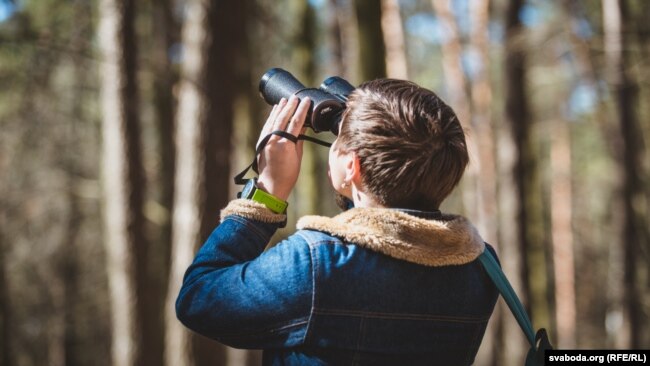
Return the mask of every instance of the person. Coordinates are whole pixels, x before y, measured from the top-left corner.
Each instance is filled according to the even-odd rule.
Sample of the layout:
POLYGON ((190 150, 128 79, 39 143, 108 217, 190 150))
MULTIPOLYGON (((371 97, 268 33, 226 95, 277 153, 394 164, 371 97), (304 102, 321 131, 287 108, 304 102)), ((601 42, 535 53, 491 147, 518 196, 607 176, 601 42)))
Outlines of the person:
MULTIPOLYGON (((494 252, 465 217, 440 213, 439 206, 458 184, 469 161, 463 129, 452 109, 433 92, 407 81, 380 79, 364 83, 351 93, 340 124, 340 131, 329 152, 329 176, 333 188, 355 206, 334 217, 306 216, 297 221, 298 231, 271 248, 265 248, 274 232, 286 221, 286 215, 263 199, 234 199, 222 210, 220 223, 198 253, 186 273, 176 304, 177 317, 190 329, 232 347, 263 350, 263 364, 274 365, 467 365, 473 362, 499 294, 476 259, 485 249, 494 252)), ((252 188, 277 202, 287 201, 299 174, 303 142, 273 135, 258 158, 259 176, 252 188)), ((310 101, 293 97, 274 106, 264 126, 260 139, 279 129, 295 136, 303 132, 310 101)))

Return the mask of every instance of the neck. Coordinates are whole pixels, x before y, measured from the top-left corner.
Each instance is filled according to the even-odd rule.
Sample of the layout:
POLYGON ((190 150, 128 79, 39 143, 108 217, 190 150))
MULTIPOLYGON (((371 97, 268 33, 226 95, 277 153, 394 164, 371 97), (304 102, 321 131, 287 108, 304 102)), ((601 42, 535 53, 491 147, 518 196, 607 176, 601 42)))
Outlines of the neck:
POLYGON ((375 208, 382 208, 386 207, 376 201, 372 196, 368 194, 364 191, 359 189, 354 185, 352 187, 352 199, 354 203, 354 207, 375 208))

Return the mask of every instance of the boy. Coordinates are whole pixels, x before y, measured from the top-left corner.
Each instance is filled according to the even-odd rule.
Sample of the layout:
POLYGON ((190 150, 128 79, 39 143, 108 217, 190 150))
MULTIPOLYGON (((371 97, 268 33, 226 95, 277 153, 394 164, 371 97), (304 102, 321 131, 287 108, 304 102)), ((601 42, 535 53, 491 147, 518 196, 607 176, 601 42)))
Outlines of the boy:
MULTIPOLYGON (((463 217, 441 213, 438 208, 461 178, 469 159, 463 130, 452 109, 430 91, 406 81, 383 79, 363 83, 350 95, 337 138, 329 153, 329 177, 335 190, 354 203, 354 207, 333 218, 310 216, 299 219, 297 233, 264 252, 271 235, 287 219, 282 211, 298 177, 303 143, 273 135, 258 159, 260 178, 248 184, 243 196, 254 198, 233 200, 222 212, 222 221, 198 253, 187 272, 177 302, 177 316, 190 329, 234 347, 264 349, 264 364, 317 365, 467 365, 472 364, 497 298, 498 293, 476 259, 487 247, 472 225, 463 217)), ((262 131, 261 138, 279 129, 296 136, 301 133, 310 102, 293 97, 275 105, 262 131)))

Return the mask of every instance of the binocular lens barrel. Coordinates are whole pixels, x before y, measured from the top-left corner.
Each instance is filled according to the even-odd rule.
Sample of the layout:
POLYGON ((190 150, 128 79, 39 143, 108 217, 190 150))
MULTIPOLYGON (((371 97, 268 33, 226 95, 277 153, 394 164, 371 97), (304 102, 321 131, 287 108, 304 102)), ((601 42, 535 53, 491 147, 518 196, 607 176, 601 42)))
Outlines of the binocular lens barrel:
POLYGON ((335 75, 324 80, 321 85, 320 89, 337 97, 343 101, 347 101, 348 95, 356 88, 344 79, 335 75))
POLYGON ((324 88, 319 89, 311 88, 307 88, 290 73, 280 68, 272 68, 265 73, 262 77, 259 84, 259 91, 264 100, 271 105, 277 104, 283 98, 288 99, 291 95, 295 95, 299 98, 309 97, 312 101, 312 105, 306 118, 305 125, 312 128, 315 132, 330 131, 336 135, 338 134, 338 128, 342 112, 345 108, 344 102, 354 87, 342 78, 336 77, 329 78, 325 81, 332 79, 328 87, 340 94, 333 94, 324 88))
POLYGON ((306 87, 290 73, 280 68, 272 68, 265 73, 262 77, 259 84, 259 91, 266 102, 270 105, 278 104, 282 97, 287 98, 306 87))

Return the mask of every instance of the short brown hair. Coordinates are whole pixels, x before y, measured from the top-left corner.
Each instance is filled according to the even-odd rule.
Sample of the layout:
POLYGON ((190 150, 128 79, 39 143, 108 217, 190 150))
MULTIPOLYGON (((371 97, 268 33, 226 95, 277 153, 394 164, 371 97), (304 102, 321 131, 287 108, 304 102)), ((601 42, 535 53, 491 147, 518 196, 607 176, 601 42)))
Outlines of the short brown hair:
POLYGON ((378 79, 361 84, 350 96, 342 120, 338 143, 341 148, 356 152, 360 161, 363 184, 380 204, 384 206, 427 210, 437 208, 459 182, 469 161, 464 132, 455 112, 433 92, 408 81, 389 79, 378 79))

